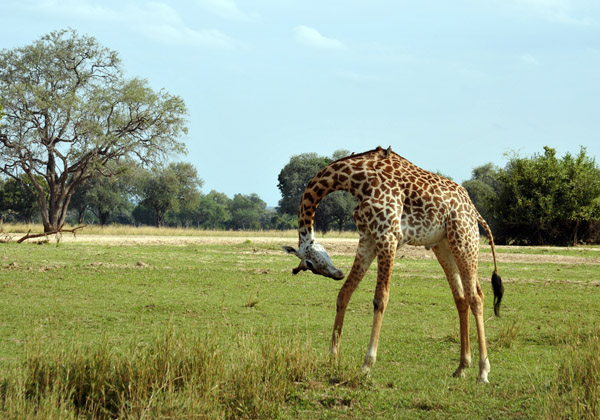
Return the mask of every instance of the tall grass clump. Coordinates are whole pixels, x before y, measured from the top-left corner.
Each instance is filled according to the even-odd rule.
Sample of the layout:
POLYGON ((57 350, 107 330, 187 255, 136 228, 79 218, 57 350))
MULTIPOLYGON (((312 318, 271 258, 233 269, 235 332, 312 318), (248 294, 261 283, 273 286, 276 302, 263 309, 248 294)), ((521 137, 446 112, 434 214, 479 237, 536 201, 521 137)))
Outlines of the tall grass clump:
POLYGON ((236 365, 232 380, 226 383, 222 397, 222 403, 226 407, 227 417, 233 419, 244 418, 255 419, 276 418, 280 416, 283 406, 294 393, 299 383, 312 375, 316 366, 316 359, 310 347, 309 342, 297 335, 284 337, 279 333, 271 332, 258 339, 251 334, 244 334, 238 337, 236 359, 231 363, 236 365))
POLYGON ((512 323, 500 328, 496 339, 494 343, 497 347, 502 348, 511 349, 517 341, 520 333, 521 325, 516 319, 512 323))
POLYGON ((575 330, 566 337, 565 351, 557 367, 556 381, 550 387, 549 392, 547 417, 553 419, 573 418, 582 419, 600 419, 600 328, 588 334, 575 330))
POLYGON ((56 346, 45 352, 40 342, 30 345, 25 361, 23 386, 25 398, 36 403, 48 398, 61 399, 69 403, 75 413, 96 418, 110 418, 131 416, 138 417, 149 411, 154 411, 153 404, 163 396, 179 392, 193 391, 200 404, 209 408, 217 398, 211 392, 223 379, 224 360, 222 352, 214 338, 208 335, 177 334, 170 328, 162 337, 150 342, 133 343, 124 351, 119 351, 105 339, 97 345, 81 347, 73 343, 66 347, 56 346))
POLYGON ((148 342, 133 342, 122 351, 105 339, 94 345, 47 343, 38 338, 29 344, 22 369, 11 378, 1 378, 0 418, 88 418, 97 419, 130 418, 160 418, 263 419, 280 417, 286 403, 297 387, 315 369, 315 357, 308 342, 298 334, 286 335, 276 332, 246 333, 231 338, 214 331, 204 333, 178 332, 170 327, 162 336, 148 342))

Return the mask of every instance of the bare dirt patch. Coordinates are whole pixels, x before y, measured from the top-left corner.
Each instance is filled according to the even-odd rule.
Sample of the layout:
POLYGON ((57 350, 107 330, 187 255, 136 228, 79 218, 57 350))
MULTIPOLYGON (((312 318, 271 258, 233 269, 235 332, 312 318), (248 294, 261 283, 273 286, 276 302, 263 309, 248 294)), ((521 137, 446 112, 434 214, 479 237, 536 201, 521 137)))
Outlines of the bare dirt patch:
MULTIPOLYGON (((61 242, 70 243, 88 243, 121 246, 128 245, 159 245, 174 246, 197 245, 237 245, 247 243, 273 245, 274 250, 270 250, 266 253, 279 253, 279 245, 297 245, 297 239, 290 237, 256 236, 252 234, 245 236, 226 236, 222 235, 214 236, 207 235, 191 236, 114 235, 89 235, 79 234, 75 236, 66 234, 61 237, 61 242)), ((583 264, 600 264, 600 248, 585 248, 585 250, 592 250, 597 252, 598 256, 589 257, 569 256, 543 253, 551 249, 555 250, 560 248, 535 248, 540 250, 540 254, 522 253, 497 253, 497 258, 499 265, 503 262, 514 263, 583 264)), ((351 256, 355 254, 358 242, 357 238, 326 238, 319 238, 319 242, 323 244, 332 256, 338 255, 351 256)), ((397 251, 397 258, 414 259, 420 260, 435 259, 433 252, 422 247, 405 246, 397 251)), ((483 245, 479 260, 489 262, 493 260, 488 245, 483 245)), ((498 250, 505 249, 516 250, 520 247, 497 247, 498 250)))

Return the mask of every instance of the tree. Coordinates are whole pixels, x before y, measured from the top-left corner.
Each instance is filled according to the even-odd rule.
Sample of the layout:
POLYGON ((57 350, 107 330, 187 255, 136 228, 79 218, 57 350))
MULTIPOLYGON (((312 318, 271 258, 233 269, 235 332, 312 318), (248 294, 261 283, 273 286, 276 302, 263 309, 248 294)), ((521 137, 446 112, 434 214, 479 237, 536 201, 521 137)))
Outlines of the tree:
POLYGON ((184 162, 179 162, 169 166, 174 173, 177 180, 178 189, 176 198, 177 204, 176 224, 188 227, 193 220, 194 213, 200 203, 201 192, 200 191, 204 182, 198 176, 197 171, 192 164, 184 162))
POLYGON ((148 165, 157 162, 169 154, 186 151, 184 145, 176 139, 187 132, 185 125, 186 108, 182 99, 162 91, 155 92, 140 78, 125 79, 122 74, 118 54, 99 45, 93 37, 81 36, 73 29, 52 32, 30 45, 0 52, 0 94, 5 114, 4 135, 0 137, 0 172, 18 180, 23 172, 32 184, 40 210, 45 232, 59 231, 63 226, 70 200, 76 188, 95 174, 113 175, 106 163, 128 157, 148 165), (48 187, 48 195, 44 191, 44 185, 38 181, 38 176, 43 178, 48 187))
POLYGON ((96 174, 89 179, 78 188, 77 188, 70 201, 70 208, 75 209, 78 214, 78 220, 79 224, 83 224, 83 216, 88 209, 98 218, 100 225, 104 226, 108 224, 112 215, 116 212, 124 212, 132 206, 131 199, 135 192, 138 175, 138 166, 133 162, 130 161, 122 163, 110 162, 106 165, 114 175, 109 178, 100 174, 96 174))
POLYGON ((132 210, 132 216, 136 225, 156 225, 156 212, 140 203, 132 210))
POLYGON ((166 212, 176 207, 177 201, 178 187, 175 173, 167 168, 167 170, 163 170, 147 180, 143 190, 144 198, 140 204, 149 209, 153 210, 155 217, 155 225, 160 228, 163 224, 166 212))
POLYGON ((28 179, 23 179, 18 181, 13 179, 8 179, 1 185, 0 192, 0 215, 2 220, 6 216, 10 215, 13 219, 27 223, 31 223, 38 209, 35 197, 27 187, 28 179))
POLYGON ((230 208, 231 218, 230 225, 233 229, 242 230, 257 230, 261 228, 266 209, 266 203, 256 194, 245 195, 241 194, 236 194, 230 203, 230 208))
POLYGON ((189 201, 195 199, 199 193, 198 188, 202 185, 203 181, 198 179, 196 170, 190 163, 171 163, 168 167, 153 171, 153 175, 147 179, 143 188, 141 205, 153 211, 156 217, 155 222, 157 227, 161 227, 164 223, 166 214, 170 211, 177 212, 183 208, 189 208, 189 201))
POLYGON ((279 212, 283 214, 297 215, 299 206, 303 192, 311 178, 322 168, 331 162, 331 159, 312 153, 296 155, 291 157, 289 162, 281 171, 278 177, 278 187, 281 191, 282 197, 279 202, 279 212))
MULTIPOLYGON (((474 179, 466 182, 470 193, 484 210, 481 214, 490 214, 495 228, 495 238, 498 243, 508 243, 538 245, 551 244, 555 245, 576 244, 582 239, 581 228, 597 224, 600 219, 600 170, 597 166, 594 159, 587 156, 585 148, 581 148, 576 157, 568 153, 561 158, 557 157, 554 149, 545 146, 544 153, 527 158, 515 155, 510 158, 505 168, 497 170, 492 167, 480 167, 480 172, 474 172, 474 179)), ((583 239, 597 241, 598 238, 584 237, 583 239)))
MULTIPOLYGON (((278 211, 281 215, 285 214, 297 216, 302 195, 310 179, 322 168, 333 161, 351 154, 345 150, 339 150, 334 153, 332 158, 320 156, 315 153, 308 153, 292 156, 289 162, 281 171, 278 178, 279 182, 278 186, 282 194, 279 204, 278 211)), ((330 194, 321 202, 315 215, 315 223, 316 229, 325 232, 332 229, 354 229, 353 216, 353 210, 356 204, 355 198, 347 192, 339 191, 330 194)))
POLYGON ((585 147, 581 147, 580 151, 576 157, 567 152, 561 161, 563 176, 561 191, 564 193, 559 195, 562 217, 571 223, 571 236, 573 245, 577 245, 579 241, 579 233, 581 225, 585 222, 600 219, 600 168, 598 168, 594 159, 587 156, 585 147))
POLYGON ((499 168, 495 167, 492 163, 487 163, 472 170, 472 179, 463 182, 462 186, 466 189, 473 203, 493 231, 496 229, 497 223, 494 212, 490 210, 494 204, 501 184, 498 179, 499 175, 499 168))
POLYGON ((213 190, 209 194, 201 196, 193 217, 199 227, 210 229, 224 229, 231 220, 230 204, 231 200, 223 193, 219 193, 213 190))
POLYGON ((284 230, 294 230, 297 226, 297 216, 293 216, 288 214, 280 214, 277 212, 273 212, 270 214, 270 218, 268 226, 269 229, 284 230))

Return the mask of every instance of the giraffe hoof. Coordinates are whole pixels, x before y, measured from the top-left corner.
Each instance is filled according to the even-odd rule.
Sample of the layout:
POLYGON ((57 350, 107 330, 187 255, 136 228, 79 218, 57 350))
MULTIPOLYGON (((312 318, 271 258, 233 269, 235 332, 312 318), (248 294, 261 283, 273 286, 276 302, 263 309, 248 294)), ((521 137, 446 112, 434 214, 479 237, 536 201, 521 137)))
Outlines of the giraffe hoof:
POLYGON ((367 355, 362 366, 362 372, 366 374, 369 373, 373 366, 374 366, 376 359, 375 357, 367 355))
POLYGON ((484 360, 480 361, 480 369, 478 377, 478 382, 481 383, 489 383, 488 379, 487 378, 490 371, 490 365, 489 361, 486 357, 484 360))

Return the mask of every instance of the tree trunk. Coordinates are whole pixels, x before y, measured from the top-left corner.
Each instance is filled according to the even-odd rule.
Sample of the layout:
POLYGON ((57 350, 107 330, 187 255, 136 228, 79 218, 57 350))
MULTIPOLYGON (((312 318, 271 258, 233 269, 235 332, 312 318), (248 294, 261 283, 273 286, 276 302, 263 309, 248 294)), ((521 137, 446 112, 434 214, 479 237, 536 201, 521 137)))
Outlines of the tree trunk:
POLYGON ((72 193, 60 194, 55 191, 51 191, 48 203, 49 208, 42 210, 42 221, 44 228, 44 232, 53 232, 60 231, 64 225, 70 200, 72 193))
POLYGON ((61 219, 64 220, 64 217, 61 217, 61 211, 60 206, 56 205, 56 203, 52 203, 50 208, 48 210, 45 215, 45 218, 43 214, 43 220, 44 232, 50 232, 59 231, 62 226, 61 219))
POLYGON ((78 221, 79 225, 82 225, 84 220, 84 216, 86 209, 87 208, 83 208, 83 211, 80 207, 78 210, 78 221))
POLYGON ((108 222, 110 216, 110 212, 106 211, 99 211, 99 221, 101 225, 101 226, 105 226, 109 223, 108 222))
POLYGON ((573 234, 573 246, 577 246, 578 244, 578 230, 580 225, 580 221, 578 219, 575 224, 575 226, 573 234))

